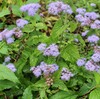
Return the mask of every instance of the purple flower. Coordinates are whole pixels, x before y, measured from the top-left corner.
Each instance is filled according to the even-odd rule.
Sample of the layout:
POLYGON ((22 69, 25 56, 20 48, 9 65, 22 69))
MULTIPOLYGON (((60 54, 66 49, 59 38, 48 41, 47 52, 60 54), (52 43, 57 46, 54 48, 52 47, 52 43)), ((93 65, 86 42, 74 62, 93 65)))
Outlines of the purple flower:
POLYGON ((21 28, 25 27, 23 26, 29 23, 28 22, 28 21, 23 19, 19 19, 16 21, 16 25, 21 28))
POLYGON ((84 18, 81 14, 79 14, 75 16, 75 18, 77 21, 82 22, 84 18))
POLYGON ((10 62, 11 59, 10 56, 6 56, 8 57, 5 57, 4 62, 10 62))
POLYGON ((84 16, 87 17, 92 20, 95 20, 100 17, 99 16, 97 13, 93 12, 86 12, 84 16))
POLYGON ((95 35, 92 35, 87 38, 88 42, 93 43, 97 43, 99 41, 99 37, 95 35))
POLYGON ((61 75, 61 79, 66 81, 70 80, 70 78, 74 76, 70 71, 65 68, 63 68, 62 71, 61 75))
POLYGON ((10 44, 14 42, 14 38, 10 38, 6 39, 7 44, 10 44))
POLYGON ((82 66, 85 65, 85 59, 84 58, 82 59, 78 59, 76 63, 77 63, 78 66, 82 66))
POLYGON ((94 62, 100 62, 100 53, 94 53, 91 58, 94 62))
POLYGON ((16 70, 15 65, 12 63, 8 63, 10 64, 6 65, 11 71, 15 72, 16 70))
POLYGON ((54 44, 51 44, 50 46, 45 49, 43 55, 46 56, 53 56, 57 57, 60 53, 59 54, 58 46, 54 44))
POLYGON ((42 42, 39 46, 38 44, 38 50, 40 51, 44 51, 45 50, 47 45, 43 43, 42 42))
POLYGON ((9 38, 6 40, 7 44, 10 44, 14 42, 14 38, 9 38))
POLYGON ((30 69, 36 77, 40 77, 42 74, 42 72, 39 66, 35 67, 33 67, 30 69))
POLYGON ((93 63, 94 63, 94 62, 90 60, 91 61, 89 61, 85 64, 85 68, 90 71, 95 71, 96 67, 93 63))
POLYGON ((97 5, 95 3, 91 3, 90 6, 95 7, 97 5))
POLYGON ((78 14, 84 14, 86 11, 86 9, 82 8, 77 8, 76 11, 78 14))
POLYGON ((74 13, 73 12, 70 6, 66 4, 62 3, 64 2, 56 1, 58 2, 53 2, 48 5, 49 6, 48 11, 50 14, 57 15, 62 12, 70 14, 74 13))
POLYGON ((32 4, 28 4, 21 7, 20 10, 23 12, 28 12, 29 17, 30 16, 34 16, 38 10, 41 6, 40 4, 36 3, 30 3, 32 4))
POLYGON ((82 32, 82 35, 83 37, 86 36, 89 31, 89 30, 84 31, 86 32, 82 32))
POLYGON ((99 20, 95 20, 94 23, 91 24, 91 28, 94 29, 100 29, 100 21, 99 20))

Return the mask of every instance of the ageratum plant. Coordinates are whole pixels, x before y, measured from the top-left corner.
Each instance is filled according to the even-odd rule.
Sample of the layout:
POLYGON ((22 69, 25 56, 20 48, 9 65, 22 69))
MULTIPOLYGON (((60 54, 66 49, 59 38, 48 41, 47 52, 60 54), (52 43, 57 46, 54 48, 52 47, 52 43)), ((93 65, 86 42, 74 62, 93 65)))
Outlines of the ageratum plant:
POLYGON ((99 96, 100 88, 100 30, 100 8, 99 4, 100 4, 99 0, 88 0, 90 1, 82 0, 79 1, 75 0, 59 0, 61 1, 55 0, 56 1, 50 0, 1 0, 0 3, 0 59, 1 57, 0 64, 0 99, 100 99, 100 94, 99 96))

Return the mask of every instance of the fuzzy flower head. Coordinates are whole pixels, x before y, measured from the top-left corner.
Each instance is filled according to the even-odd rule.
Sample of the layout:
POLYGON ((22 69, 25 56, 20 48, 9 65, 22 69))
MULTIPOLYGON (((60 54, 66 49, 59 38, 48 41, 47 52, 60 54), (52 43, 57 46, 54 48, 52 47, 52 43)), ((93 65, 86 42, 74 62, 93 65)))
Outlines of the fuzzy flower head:
POLYGON ((84 59, 78 59, 76 63, 77 63, 78 66, 82 66, 85 65, 85 60, 87 59, 82 58, 84 59))
POLYGON ((94 29, 100 29, 100 20, 95 20, 94 23, 91 24, 91 28, 94 29))
POLYGON ((42 74, 47 75, 51 74, 58 70, 58 65, 54 64, 46 64, 45 62, 41 62, 39 66, 33 67, 29 70, 33 72, 33 73, 36 77, 40 77, 42 74))
POLYGON ((96 67, 96 66, 92 60, 90 60, 85 64, 85 68, 90 71, 95 71, 96 67))
POLYGON ((91 58, 94 62, 100 62, 100 53, 94 53, 91 58))
POLYGON ((6 39, 7 44, 10 44, 14 42, 14 38, 10 38, 6 39))
POLYGON ((40 4, 36 3, 30 3, 32 4, 27 4, 21 7, 20 10, 23 12, 27 12, 29 16, 34 16, 38 10, 41 6, 40 4))
POLYGON ((86 36, 89 31, 87 29, 84 33, 83 31, 81 35, 84 36, 82 37, 86 36))
POLYGON ((11 71, 15 72, 16 70, 15 65, 12 63, 8 63, 10 64, 6 65, 11 71))
POLYGON ((6 56, 8 57, 5 57, 4 62, 10 62, 11 59, 10 56, 6 56))
POLYGON ((19 19, 16 21, 16 25, 21 28, 25 27, 23 26, 29 23, 28 22, 28 21, 23 19, 19 19))
POLYGON ((99 16, 97 13, 93 12, 86 12, 84 16, 87 17, 92 20, 95 20, 100 17, 99 16))
POLYGON ((62 12, 70 14, 74 13, 73 12, 70 6, 66 4, 62 3, 64 2, 56 1, 58 2, 53 2, 48 5, 49 9, 48 7, 48 11, 50 14, 57 15, 62 12))
POLYGON ((95 35, 92 35, 87 38, 88 42, 93 43, 97 43, 99 41, 99 37, 95 35))
POLYGON ((65 68, 63 68, 62 71, 61 75, 61 79, 66 81, 70 80, 70 78, 74 76, 70 71, 65 68))
POLYGON ((44 51, 45 50, 47 45, 43 43, 39 44, 41 45, 37 45, 39 46, 37 47, 39 51, 44 51))
POLYGON ((59 54, 58 46, 55 44, 51 44, 50 46, 45 49, 43 55, 46 56, 53 56, 57 57, 60 53, 59 54))
POLYGON ((81 8, 77 8, 76 11, 78 14, 83 14, 81 15, 85 14, 86 10, 87 9, 81 8))
POLYGON ((91 3, 90 6, 95 7, 96 7, 96 4, 95 3, 91 3))

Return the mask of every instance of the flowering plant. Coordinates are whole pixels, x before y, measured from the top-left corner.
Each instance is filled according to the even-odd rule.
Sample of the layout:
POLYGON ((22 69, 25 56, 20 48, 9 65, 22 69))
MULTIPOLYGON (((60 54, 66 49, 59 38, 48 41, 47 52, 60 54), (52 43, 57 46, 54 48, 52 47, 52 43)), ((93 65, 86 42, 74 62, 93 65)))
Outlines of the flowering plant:
POLYGON ((1 23, 0 24, 0 58, 1 56, 0 65, 0 99, 100 99, 100 94, 99 96, 100 88, 100 33, 99 35, 100 29, 100 8, 98 0, 93 1, 91 0, 87 3, 87 0, 82 1, 70 0, 55 1, 51 0, 11 0, 11 2, 8 0, 1 1, 1 5, 0 19, 1 23))

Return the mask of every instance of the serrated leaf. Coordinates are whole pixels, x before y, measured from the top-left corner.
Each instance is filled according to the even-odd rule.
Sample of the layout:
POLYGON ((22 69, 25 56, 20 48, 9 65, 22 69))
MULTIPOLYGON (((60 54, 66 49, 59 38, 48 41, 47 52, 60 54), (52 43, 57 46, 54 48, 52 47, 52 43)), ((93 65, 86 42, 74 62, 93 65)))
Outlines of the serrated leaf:
POLYGON ((17 16, 21 17, 22 15, 21 14, 21 10, 20 12, 19 6, 15 5, 12 5, 12 13, 17 16))
POLYGON ((72 44, 68 44, 62 51, 61 53, 61 57, 62 57, 66 60, 72 62, 74 62, 80 57, 79 52, 77 46, 72 44))
POLYGON ((7 46, 2 46, 0 49, 0 53, 3 54, 8 54, 8 50, 7 46))
POLYGON ((5 90, 3 89, 8 89, 15 86, 16 85, 12 82, 7 80, 2 80, 4 81, 0 80, 0 91, 5 90))
POLYGON ((31 91, 31 87, 29 87, 31 86, 27 87, 24 91, 22 98, 23 99, 33 99, 32 92, 31 91))
POLYGON ((58 92, 49 98, 50 99, 76 99, 77 97, 78 96, 73 93, 62 91, 60 91, 58 92))
POLYGON ((68 91, 68 89, 62 80, 56 79, 53 85, 52 86, 52 87, 56 87, 60 89, 60 90, 67 91, 68 91))
POLYGON ((95 78, 96 84, 100 84, 100 74, 96 72, 94 72, 94 76, 95 78))
POLYGON ((3 9, 0 13, 0 17, 4 17, 5 15, 9 15, 10 13, 9 9, 3 9))
POLYGON ((15 83, 19 83, 19 80, 18 79, 12 71, 5 66, 1 65, 0 66, 0 80, 7 80, 11 81, 15 83))
POLYGON ((100 99, 100 88, 98 88, 94 90, 90 93, 89 98, 90 99, 100 99))

